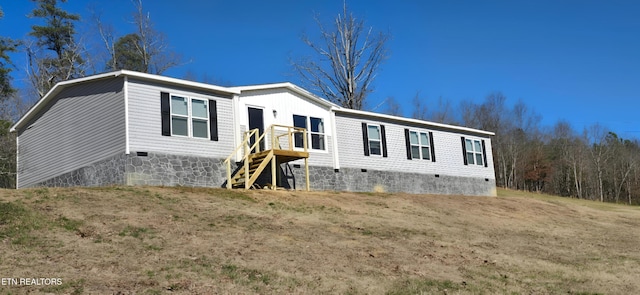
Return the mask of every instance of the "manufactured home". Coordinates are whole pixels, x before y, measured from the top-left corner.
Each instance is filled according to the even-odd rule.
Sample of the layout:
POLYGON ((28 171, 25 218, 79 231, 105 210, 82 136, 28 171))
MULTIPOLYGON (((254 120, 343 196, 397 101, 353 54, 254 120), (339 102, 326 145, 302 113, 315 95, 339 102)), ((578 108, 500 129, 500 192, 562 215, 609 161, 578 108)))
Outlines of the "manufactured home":
POLYGON ((32 107, 10 130, 17 133, 18 151, 17 187, 65 186, 142 185, 190 186, 239 188, 282 187, 292 189, 399 192, 440 194, 495 195, 495 176, 491 146, 491 132, 469 128, 343 108, 290 83, 284 83, 231 87, 223 87, 161 76, 122 70, 59 83, 32 107))

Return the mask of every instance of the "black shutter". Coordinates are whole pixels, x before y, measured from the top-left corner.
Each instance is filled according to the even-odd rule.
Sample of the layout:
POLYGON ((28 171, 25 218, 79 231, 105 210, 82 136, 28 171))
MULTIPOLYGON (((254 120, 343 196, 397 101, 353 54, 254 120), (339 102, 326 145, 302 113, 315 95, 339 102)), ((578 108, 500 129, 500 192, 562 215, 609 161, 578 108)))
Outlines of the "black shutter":
POLYGON ((404 129, 405 135, 405 139, 407 158, 408 160, 412 160, 411 148, 410 137, 410 133, 409 129, 404 129))
POLYGON ((169 93, 163 92, 161 92, 161 125, 162 135, 165 136, 171 136, 171 121, 170 106, 170 102, 169 93))
POLYGON ((484 164, 485 167, 488 167, 486 151, 485 146, 485 142, 486 141, 482 140, 482 145, 484 164))
POLYGON ((365 156, 369 156, 369 147, 368 138, 367 125, 366 123, 362 123, 362 133, 363 137, 364 153, 365 156))
POLYGON ((462 142, 462 146, 463 156, 464 165, 468 165, 466 154, 466 142, 465 137, 461 137, 462 142))
POLYGON ((431 155, 431 161, 434 162, 436 161, 434 147, 433 135, 432 132, 429 132, 430 149, 431 155))
POLYGON ((218 131, 217 112, 217 108, 216 101, 214 100, 209 100, 209 121, 210 129, 211 141, 218 141, 218 131))
POLYGON ((382 153, 383 157, 387 157, 388 155, 387 156, 386 138, 385 127, 384 125, 380 125, 381 132, 382 146, 382 153))

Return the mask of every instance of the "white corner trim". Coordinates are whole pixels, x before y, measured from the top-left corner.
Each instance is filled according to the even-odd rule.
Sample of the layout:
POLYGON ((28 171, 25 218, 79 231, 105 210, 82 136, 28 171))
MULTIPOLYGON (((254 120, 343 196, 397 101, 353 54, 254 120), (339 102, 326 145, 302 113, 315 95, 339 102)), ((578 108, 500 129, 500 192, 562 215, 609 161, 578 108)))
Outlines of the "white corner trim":
POLYGON ((333 155, 334 169, 340 169, 339 153, 337 128, 336 124, 335 113, 333 109, 332 109, 328 112, 330 112, 330 117, 332 133, 333 133, 332 139, 333 143, 333 155))
POLYGON ((20 169, 19 157, 20 151, 19 140, 19 136, 16 136, 16 189, 20 188, 19 187, 19 180, 20 172, 19 174, 20 169))
POLYGON ((128 76, 124 76, 123 95, 124 93, 124 104, 125 126, 125 154, 128 155, 130 154, 130 140, 129 119, 129 103, 128 82, 128 76))
MULTIPOLYGON (((239 95, 234 93, 232 100, 232 110, 234 125, 232 129, 233 131, 233 138, 234 142, 233 149, 234 149, 241 144, 242 139, 240 136, 240 121, 239 114, 240 106, 239 95)), ((236 162, 240 160, 240 153, 238 150, 233 157, 236 162)))

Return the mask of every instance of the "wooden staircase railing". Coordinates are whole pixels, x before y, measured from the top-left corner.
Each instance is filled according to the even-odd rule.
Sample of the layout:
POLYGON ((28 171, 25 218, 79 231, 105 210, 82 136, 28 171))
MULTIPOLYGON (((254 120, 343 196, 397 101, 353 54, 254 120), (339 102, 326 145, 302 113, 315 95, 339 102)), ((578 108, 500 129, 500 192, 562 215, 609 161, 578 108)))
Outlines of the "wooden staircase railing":
POLYGON ((284 153, 278 151, 288 151, 285 162, 300 158, 304 158, 305 162, 305 169, 306 189, 309 190, 308 159, 307 131, 303 128, 273 124, 266 131, 259 135, 259 129, 254 129, 244 132, 244 138, 242 143, 225 159, 227 179, 226 187, 229 189, 236 187, 243 187, 247 189, 251 188, 265 168, 271 163, 271 175, 272 177, 271 188, 276 190, 276 168, 280 163, 277 158, 284 153), (231 167, 231 160, 238 151, 244 147, 244 154, 242 160, 243 168, 237 170, 232 176, 231 167), (294 151, 294 135, 302 133, 303 145, 303 151, 294 151), (271 141, 264 151, 260 151, 260 142, 264 140, 269 133, 271 141), (284 150, 280 142, 285 136, 287 145, 284 150), (281 134, 276 134, 277 129, 287 129, 281 134), (253 137, 254 143, 250 145, 250 142, 253 137))

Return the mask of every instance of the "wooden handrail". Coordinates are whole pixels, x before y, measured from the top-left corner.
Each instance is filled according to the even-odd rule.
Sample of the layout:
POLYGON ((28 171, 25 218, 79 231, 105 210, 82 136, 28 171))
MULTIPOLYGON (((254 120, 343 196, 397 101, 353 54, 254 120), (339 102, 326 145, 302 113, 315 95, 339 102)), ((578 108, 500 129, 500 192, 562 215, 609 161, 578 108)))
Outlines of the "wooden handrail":
POLYGON ((248 189, 249 179, 249 158, 251 154, 258 153, 260 152, 260 142, 265 139, 266 133, 271 133, 271 137, 270 148, 265 147, 265 150, 282 149, 279 141, 281 137, 286 136, 288 137, 288 150, 294 150, 293 135, 297 133, 303 133, 303 148, 304 152, 308 152, 308 141, 306 128, 295 127, 291 126, 272 124, 266 131, 259 135, 259 129, 252 129, 243 133, 245 137, 241 144, 236 147, 235 149, 224 161, 227 167, 227 183, 226 187, 229 189, 232 188, 231 179, 231 158, 244 146, 244 155, 242 158, 244 165, 245 189, 248 189), (276 128, 286 128, 286 134, 275 135, 276 128), (249 142, 253 136, 255 141, 250 147, 249 142))
MULTIPOLYGON (((287 132, 284 134, 274 136, 274 141, 278 143, 278 149, 282 149, 279 143, 281 137, 287 136, 288 140, 288 150, 294 150, 293 135, 297 133, 303 133, 303 148, 306 153, 307 151, 307 141, 308 141, 305 128, 289 126, 281 125, 277 125, 275 124, 271 126, 272 133, 275 133, 275 127, 287 128, 287 132)), ((272 148, 276 148, 272 142, 272 148)))
POLYGON ((227 185, 226 184, 227 189, 231 189, 232 188, 231 179, 231 168, 230 161, 233 156, 238 152, 241 147, 245 147, 245 154, 243 158, 243 161, 245 161, 245 173, 249 172, 248 171, 248 165, 246 164, 246 160, 249 154, 246 147, 248 146, 248 142, 253 134, 258 132, 260 130, 256 129, 253 129, 246 132, 245 133, 245 138, 241 144, 237 146, 235 150, 225 159, 224 163, 226 163, 227 185), (248 134, 250 135, 246 136, 248 134))
MULTIPOLYGON (((247 144, 250 138, 250 136, 245 136, 245 138, 241 144, 237 146, 235 150, 225 159, 225 162, 229 162, 232 157, 238 152, 240 148, 247 144)), ((258 129, 251 129, 253 130, 246 131, 245 134, 248 133, 258 132, 258 129)))

